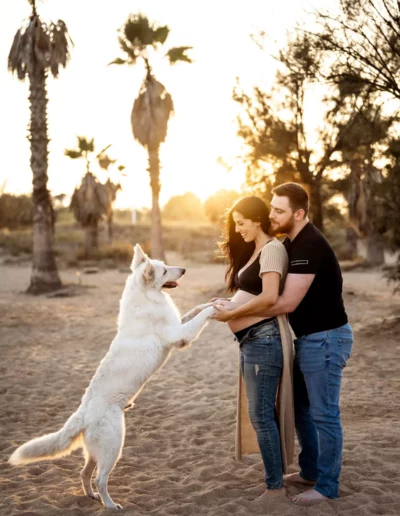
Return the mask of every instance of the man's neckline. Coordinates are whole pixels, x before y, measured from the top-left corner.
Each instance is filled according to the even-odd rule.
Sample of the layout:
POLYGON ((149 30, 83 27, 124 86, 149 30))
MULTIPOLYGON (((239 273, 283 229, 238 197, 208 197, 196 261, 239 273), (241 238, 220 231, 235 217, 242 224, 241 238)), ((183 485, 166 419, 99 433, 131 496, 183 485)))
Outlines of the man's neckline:
POLYGON ((291 243, 291 244, 302 234, 305 229, 311 225, 311 221, 308 221, 303 227, 296 235, 292 240, 288 237, 291 243))

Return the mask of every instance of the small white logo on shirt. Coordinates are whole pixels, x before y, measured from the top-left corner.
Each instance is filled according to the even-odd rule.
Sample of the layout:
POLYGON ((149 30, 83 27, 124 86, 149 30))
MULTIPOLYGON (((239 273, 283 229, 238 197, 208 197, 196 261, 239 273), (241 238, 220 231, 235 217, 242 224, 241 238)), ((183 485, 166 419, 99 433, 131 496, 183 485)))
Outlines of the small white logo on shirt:
POLYGON ((292 266, 299 265, 308 265, 309 263, 309 261, 307 260, 294 260, 296 261, 292 261, 291 264, 292 266))

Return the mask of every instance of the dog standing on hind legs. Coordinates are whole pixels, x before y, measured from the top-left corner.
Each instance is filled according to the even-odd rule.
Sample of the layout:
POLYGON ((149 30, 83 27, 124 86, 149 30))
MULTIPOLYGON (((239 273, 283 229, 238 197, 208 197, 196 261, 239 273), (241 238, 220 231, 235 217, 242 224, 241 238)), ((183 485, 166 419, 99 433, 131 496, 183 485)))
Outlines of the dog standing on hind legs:
POLYGON ((102 501, 106 508, 122 509, 120 505, 113 502, 107 491, 108 477, 121 455, 125 433, 124 410, 136 398, 147 381, 165 363, 173 348, 185 348, 199 336, 207 321, 216 311, 210 304, 199 305, 181 318, 172 300, 162 289, 176 287, 178 279, 185 273, 185 268, 168 266, 157 260, 152 260, 136 245, 131 267, 132 273, 128 278, 121 298, 117 333, 107 354, 101 362, 86 391, 78 408, 59 431, 36 438, 19 447, 8 460, 11 464, 18 465, 65 456, 75 449, 83 448, 86 461, 80 476, 85 494, 90 497, 102 501), (93 472, 97 466, 95 482, 98 493, 93 492, 91 481, 93 472))

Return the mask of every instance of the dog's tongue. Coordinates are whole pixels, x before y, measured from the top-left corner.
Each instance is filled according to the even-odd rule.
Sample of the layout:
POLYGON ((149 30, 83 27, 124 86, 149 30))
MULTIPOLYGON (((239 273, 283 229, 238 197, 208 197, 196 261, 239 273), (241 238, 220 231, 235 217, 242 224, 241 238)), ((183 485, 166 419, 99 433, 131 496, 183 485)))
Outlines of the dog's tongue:
POLYGON ((169 282, 167 282, 162 286, 165 288, 174 288, 179 286, 177 282, 173 281, 169 282))

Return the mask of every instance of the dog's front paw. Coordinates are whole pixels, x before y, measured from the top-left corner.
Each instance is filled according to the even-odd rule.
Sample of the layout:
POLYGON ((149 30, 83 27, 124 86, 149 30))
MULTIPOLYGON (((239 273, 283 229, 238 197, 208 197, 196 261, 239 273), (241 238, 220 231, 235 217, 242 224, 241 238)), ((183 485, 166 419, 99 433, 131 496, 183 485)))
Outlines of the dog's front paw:
POLYGON ((209 307, 205 309, 205 313, 206 312, 208 317, 210 318, 211 317, 217 313, 217 311, 214 307, 214 306, 210 305, 212 306, 209 306, 209 307))

